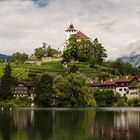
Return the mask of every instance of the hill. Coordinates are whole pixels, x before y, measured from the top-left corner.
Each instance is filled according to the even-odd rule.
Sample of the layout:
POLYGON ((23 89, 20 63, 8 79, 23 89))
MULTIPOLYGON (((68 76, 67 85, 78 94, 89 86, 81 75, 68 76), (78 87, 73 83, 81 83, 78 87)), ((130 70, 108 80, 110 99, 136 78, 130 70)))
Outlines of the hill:
POLYGON ((12 57, 7 55, 1 54, 0 55, 0 61, 9 61, 13 58, 12 57))
MULTIPOLYGON (((90 78, 94 78, 102 76, 106 77, 105 76, 109 75, 108 70, 106 67, 96 66, 96 68, 90 68, 89 63, 85 62, 72 62, 68 63, 68 67, 65 69, 62 64, 61 61, 50 61, 52 62, 48 62, 42 65, 31 65, 27 64, 21 65, 11 64, 12 70, 12 72, 13 76, 18 77, 19 80, 24 80, 29 78, 29 76, 36 74, 44 73, 48 73, 54 75, 60 75, 65 76, 69 74, 70 67, 71 68, 74 64, 77 67, 79 72, 83 73, 86 77, 90 78)), ((5 67, 6 63, 1 63, 0 66, 0 77, 2 76, 4 67, 5 67)))

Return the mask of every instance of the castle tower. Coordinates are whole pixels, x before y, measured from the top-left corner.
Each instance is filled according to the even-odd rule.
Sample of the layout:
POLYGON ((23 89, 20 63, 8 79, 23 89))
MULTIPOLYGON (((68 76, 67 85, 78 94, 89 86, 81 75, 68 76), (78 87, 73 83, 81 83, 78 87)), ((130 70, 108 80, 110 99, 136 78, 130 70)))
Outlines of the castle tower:
POLYGON ((77 33, 77 32, 76 28, 75 30, 73 24, 69 24, 71 25, 65 30, 65 41, 67 41, 70 37, 72 35, 77 33))

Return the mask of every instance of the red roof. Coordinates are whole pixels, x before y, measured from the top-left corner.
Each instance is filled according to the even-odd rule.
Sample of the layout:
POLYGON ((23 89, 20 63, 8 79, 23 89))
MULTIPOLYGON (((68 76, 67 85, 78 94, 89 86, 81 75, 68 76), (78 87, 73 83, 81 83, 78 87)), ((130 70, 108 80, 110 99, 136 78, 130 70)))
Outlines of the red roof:
POLYGON ((90 39, 89 37, 82 33, 83 32, 78 31, 76 34, 76 37, 81 40, 90 39))
POLYGON ((101 85, 115 85, 115 81, 103 81, 105 82, 101 82, 101 85))
POLYGON ((119 77, 116 81, 117 83, 124 82, 130 82, 135 78, 138 80, 135 76, 122 76, 124 77, 119 77))
POLYGON ((110 85, 115 85, 115 81, 111 81, 107 80, 109 81, 97 82, 98 81, 93 81, 91 85, 97 86, 110 85))
POLYGON ((119 77, 116 79, 109 80, 101 82, 94 81, 92 82, 92 86, 98 86, 111 85, 115 85, 117 83, 132 82, 131 81, 136 78, 138 82, 139 80, 138 81, 137 77, 133 76, 122 76, 124 77, 119 77))

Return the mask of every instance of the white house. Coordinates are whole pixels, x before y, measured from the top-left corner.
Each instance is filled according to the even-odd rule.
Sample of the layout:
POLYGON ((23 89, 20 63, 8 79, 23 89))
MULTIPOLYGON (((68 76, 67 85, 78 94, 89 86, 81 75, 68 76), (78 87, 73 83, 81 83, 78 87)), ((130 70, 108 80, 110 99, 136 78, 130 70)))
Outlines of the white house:
POLYGON ((112 79, 105 81, 101 82, 93 81, 91 82, 91 86, 93 89, 94 90, 113 90, 115 92, 120 93, 121 96, 127 96, 128 99, 139 98, 140 92, 139 94, 139 90, 137 86, 140 82, 138 78, 134 76, 122 76, 120 77, 115 78, 117 79, 112 79))

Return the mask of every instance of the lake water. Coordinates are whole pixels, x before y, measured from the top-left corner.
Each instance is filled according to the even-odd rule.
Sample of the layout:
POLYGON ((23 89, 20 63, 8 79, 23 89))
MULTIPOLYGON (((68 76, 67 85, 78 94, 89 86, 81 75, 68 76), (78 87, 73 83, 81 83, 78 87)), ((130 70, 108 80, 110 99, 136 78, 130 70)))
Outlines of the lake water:
POLYGON ((140 140, 140 108, 90 108, 84 109, 86 108, 78 109, 56 109, 17 109, 10 111, 0 111, 0 140, 140 140))

